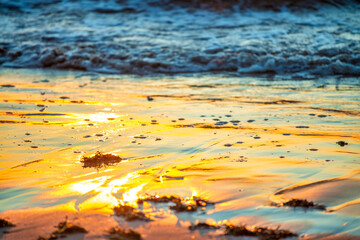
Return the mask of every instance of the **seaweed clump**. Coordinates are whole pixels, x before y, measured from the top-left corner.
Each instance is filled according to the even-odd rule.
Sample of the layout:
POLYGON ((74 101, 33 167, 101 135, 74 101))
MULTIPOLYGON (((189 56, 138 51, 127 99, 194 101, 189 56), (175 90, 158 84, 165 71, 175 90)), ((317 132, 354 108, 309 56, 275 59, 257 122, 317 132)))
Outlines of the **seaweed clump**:
POLYGON ((83 233, 87 233, 88 231, 82 227, 77 225, 75 225, 71 223, 67 222, 67 220, 64 221, 59 223, 57 227, 59 229, 52 233, 57 234, 70 234, 83 233))
POLYGON ((113 227, 108 231, 109 235, 108 236, 110 240, 140 240, 142 239, 140 234, 137 232, 131 229, 127 230, 117 227, 113 227))
POLYGON ((65 221, 61 222, 55 227, 59 228, 51 234, 48 238, 40 236, 39 238, 38 236, 38 240, 49 240, 58 239, 59 237, 62 238, 66 235, 69 234, 88 233, 88 231, 82 227, 68 222, 67 219, 65 221))
POLYGON ((326 207, 323 205, 314 203, 314 202, 303 199, 292 199, 288 201, 281 204, 281 206, 287 206, 296 208, 297 207, 308 208, 312 208, 320 210, 326 210, 326 207))
POLYGON ((150 221, 151 219, 147 217, 146 216, 145 214, 137 210, 133 207, 128 205, 119 205, 113 209, 116 216, 118 216, 122 217, 127 221, 132 221, 139 220, 146 221, 150 221))
POLYGON ((16 226, 14 224, 9 221, 5 219, 0 218, 0 228, 12 227, 16 226))
POLYGON ((201 197, 197 197, 193 196, 195 197, 184 199, 179 199, 176 201, 175 202, 176 205, 174 206, 170 206, 170 209, 174 210, 178 212, 186 212, 184 211, 191 212, 196 211, 200 208, 201 210, 205 210, 205 208, 209 205, 214 205, 214 203, 208 201, 200 198, 201 197))
POLYGON ((104 167, 111 166, 122 161, 123 160, 121 157, 111 154, 104 154, 99 151, 97 151, 94 156, 89 157, 83 156, 82 155, 81 162, 82 164, 83 162, 83 168, 94 168, 98 169, 104 167))
POLYGON ((145 198, 140 198, 137 202, 138 204, 142 204, 143 202, 164 203, 172 202, 176 204, 172 206, 170 206, 170 209, 174 210, 177 212, 192 212, 197 211, 200 207, 203 211, 208 205, 214 205, 214 203, 210 202, 199 197, 194 196, 190 198, 183 199, 179 197, 173 196, 164 196, 152 195, 154 196, 149 196, 145 198))
POLYGON ((179 201, 180 198, 175 196, 166 196, 150 195, 148 196, 143 198, 139 198, 137 201, 138 204, 143 204, 145 202, 162 203, 175 202, 179 201))
POLYGON ((245 225, 235 226, 230 224, 226 225, 221 225, 221 226, 204 223, 199 223, 191 226, 188 228, 192 231, 200 229, 215 230, 223 228, 224 230, 224 234, 230 236, 251 237, 255 237, 259 239, 266 240, 276 240, 284 238, 295 237, 299 235, 288 230, 280 229, 280 227, 273 229, 266 227, 259 227, 249 228, 245 225))
POLYGON ((189 226, 189 229, 192 231, 200 229, 206 229, 213 230, 220 229, 220 226, 208 224, 206 223, 196 223, 198 224, 189 226))
POLYGON ((225 229, 225 235, 240 236, 258 237, 259 239, 268 240, 275 240, 285 238, 294 237, 298 235, 297 233, 294 233, 288 230, 283 230, 278 228, 276 229, 272 229, 265 227, 256 227, 252 229, 248 229, 245 225, 239 226, 227 225, 225 229))

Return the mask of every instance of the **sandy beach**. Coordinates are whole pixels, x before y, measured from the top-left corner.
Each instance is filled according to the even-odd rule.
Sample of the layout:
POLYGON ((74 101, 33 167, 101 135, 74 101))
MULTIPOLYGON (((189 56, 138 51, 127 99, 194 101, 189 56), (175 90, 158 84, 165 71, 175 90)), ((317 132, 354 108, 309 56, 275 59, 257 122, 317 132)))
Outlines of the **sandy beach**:
POLYGON ((360 127, 359 84, 354 84, 358 79, 329 77, 316 80, 303 80, 279 79, 266 76, 231 77, 220 74, 197 74, 138 76, 52 70, 2 68, 0 72, 0 125, 1 131, 0 152, 0 217, 16 225, 0 229, 0 239, 49 239, 59 223, 65 221, 86 229, 87 233, 63 234, 64 239, 137 239, 109 237, 109 229, 120 226, 138 232, 142 239, 264 239, 268 236, 247 235, 238 237, 225 234, 229 225, 246 225, 249 229, 262 228, 288 230, 297 235, 288 239, 360 239, 360 200, 359 181, 360 127), (98 165, 86 165, 86 156, 89 160, 98 152, 114 157, 112 162, 102 162, 98 165), (118 206, 130 206, 139 218, 132 219, 113 210, 118 206), (293 206, 284 204, 293 199, 307 200, 315 206, 293 206), (206 227, 188 227, 207 222, 206 227), (177 208, 185 204, 186 209, 177 208))

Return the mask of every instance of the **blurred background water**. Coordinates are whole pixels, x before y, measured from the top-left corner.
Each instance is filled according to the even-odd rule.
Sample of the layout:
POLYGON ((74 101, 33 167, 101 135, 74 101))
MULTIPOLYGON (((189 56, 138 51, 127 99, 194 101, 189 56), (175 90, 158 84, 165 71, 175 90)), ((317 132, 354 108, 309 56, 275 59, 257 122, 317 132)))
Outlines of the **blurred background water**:
POLYGON ((165 73, 173 74, 178 73, 223 72, 237 75, 264 74, 288 76, 292 79, 308 79, 335 75, 356 77, 360 76, 360 1, 340 1, 334 0, 302 1, 284 0, 280 1, 234 0, 230 1, 180 0, 110 0, 106 1, 84 0, 73 1, 67 0, 54 0, 14 1, 0 0, 0 66, 6 67, 70 69, 112 73, 142 74, 165 73))

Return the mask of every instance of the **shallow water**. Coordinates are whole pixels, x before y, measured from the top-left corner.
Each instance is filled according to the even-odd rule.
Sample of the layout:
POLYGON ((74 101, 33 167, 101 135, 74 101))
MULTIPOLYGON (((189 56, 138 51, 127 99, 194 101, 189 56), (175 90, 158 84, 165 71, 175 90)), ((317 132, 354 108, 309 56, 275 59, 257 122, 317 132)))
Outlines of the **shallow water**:
POLYGON ((287 75, 294 79, 307 79, 322 76, 360 76, 360 22, 359 17, 360 5, 358 1, 266 1, 239 1, 231 7, 197 7, 191 4, 181 4, 171 3, 183 1, 164 1, 160 0, 146 1, 133 0, 123 1, 93 1, 89 0, 73 1, 21 1, 11 2, 3 0, 0 3, 0 65, 4 67, 26 67, 88 70, 102 72, 141 74, 162 73, 232 72, 237 75, 268 73, 279 75, 287 75))
POLYGON ((174 237, 181 239, 230 239, 219 230, 215 232, 189 231, 188 226, 196 222, 245 224, 251 226, 281 227, 298 233, 301 239, 318 239, 327 237, 356 239, 360 237, 359 224, 360 208, 359 167, 360 141, 359 83, 357 78, 326 78, 305 81, 254 77, 234 77, 204 74, 167 76, 163 75, 143 77, 127 75, 110 75, 94 73, 34 70, 2 69, 0 73, 0 126, 2 138, 0 142, 0 217, 10 218, 17 226, 1 239, 36 238, 40 235, 48 236, 65 216, 91 231, 82 237, 86 239, 106 239, 104 231, 118 224, 132 228, 141 233, 144 239, 160 239, 174 237), (136 206, 136 200, 146 194, 173 195, 184 197, 198 196, 216 203, 204 211, 189 213, 177 213, 169 209, 167 204, 146 204, 138 207, 155 221, 148 222, 129 222, 114 216, 112 208, 121 201, 136 206), (104 168, 84 168, 80 160, 83 155, 90 156, 97 151, 116 154, 127 160, 104 168), (280 203, 292 198, 305 199, 327 206, 325 210, 277 207, 271 203, 280 203), (337 141, 344 141, 349 144, 341 147, 337 141))

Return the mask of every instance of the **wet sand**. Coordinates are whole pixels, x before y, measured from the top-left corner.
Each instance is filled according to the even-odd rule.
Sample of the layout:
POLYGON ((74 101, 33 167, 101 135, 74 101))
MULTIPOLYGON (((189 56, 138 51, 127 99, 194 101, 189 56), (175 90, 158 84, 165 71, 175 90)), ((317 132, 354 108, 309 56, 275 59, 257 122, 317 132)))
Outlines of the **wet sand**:
POLYGON ((0 229, 0 239, 36 239, 40 236, 49 237, 58 223, 66 219, 85 228, 89 233, 68 235, 67 239, 108 239, 107 232, 111 227, 120 226, 137 231, 145 239, 238 239, 224 234, 224 230, 196 229, 192 231, 188 227, 197 223, 246 225, 250 227, 262 227, 287 229, 299 235, 293 239, 360 239, 360 201, 360 100, 358 79, 283 80, 272 77, 228 77, 210 74, 143 77, 139 76, 111 75, 45 70, 0 69, 0 217, 11 221, 16 227, 0 229), (169 208, 173 203, 137 203, 137 199, 155 195, 172 195, 183 199, 197 196, 215 204, 190 212, 179 212, 169 208), (153 221, 129 221, 114 215, 113 207, 120 205, 133 206, 153 221), (97 152, 119 156, 122 160, 98 167, 85 166, 82 156, 93 156, 97 152), (326 209, 281 206, 283 202, 293 199, 303 199, 324 205, 326 209))

